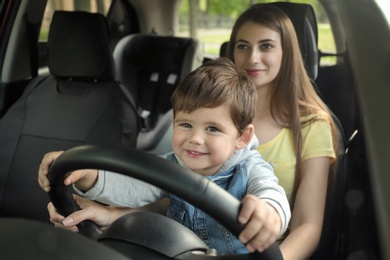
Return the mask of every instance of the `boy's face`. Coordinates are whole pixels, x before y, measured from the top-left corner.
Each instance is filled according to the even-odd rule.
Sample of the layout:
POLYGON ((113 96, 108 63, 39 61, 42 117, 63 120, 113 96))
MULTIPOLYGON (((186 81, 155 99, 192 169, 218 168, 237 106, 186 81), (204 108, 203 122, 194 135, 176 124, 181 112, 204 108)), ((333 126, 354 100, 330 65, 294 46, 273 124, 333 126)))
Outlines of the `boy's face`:
POLYGON ((230 113, 227 105, 222 105, 215 108, 200 108, 190 113, 177 112, 175 116, 173 137, 172 142, 173 149, 175 153, 185 164, 189 169, 202 175, 214 175, 226 160, 232 156, 236 149, 240 149, 244 147, 241 143, 239 133, 230 116, 230 113))

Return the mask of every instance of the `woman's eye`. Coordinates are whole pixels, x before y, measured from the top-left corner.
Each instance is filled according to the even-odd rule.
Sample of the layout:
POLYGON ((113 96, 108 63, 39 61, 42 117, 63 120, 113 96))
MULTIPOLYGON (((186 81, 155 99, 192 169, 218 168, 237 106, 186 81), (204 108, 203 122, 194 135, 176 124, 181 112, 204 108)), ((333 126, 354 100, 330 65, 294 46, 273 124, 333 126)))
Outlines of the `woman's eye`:
POLYGON ((260 48, 263 49, 269 49, 273 48, 273 45, 272 45, 268 43, 263 43, 265 44, 262 44, 260 48))
POLYGON ((207 131, 214 132, 220 132, 220 130, 216 127, 210 126, 206 128, 207 131))
POLYGON ((248 49, 248 46, 244 44, 237 44, 236 47, 237 49, 244 50, 248 49))

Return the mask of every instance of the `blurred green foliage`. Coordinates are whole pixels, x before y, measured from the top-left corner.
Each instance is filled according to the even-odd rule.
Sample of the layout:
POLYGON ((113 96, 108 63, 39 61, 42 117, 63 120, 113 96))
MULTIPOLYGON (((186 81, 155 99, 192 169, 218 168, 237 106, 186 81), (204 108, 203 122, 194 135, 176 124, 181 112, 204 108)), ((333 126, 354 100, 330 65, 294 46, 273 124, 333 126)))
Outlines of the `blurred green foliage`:
MULTIPOLYGON (((213 15, 218 15, 229 16, 234 19, 241 13, 247 9, 251 5, 256 3, 260 3, 277 2, 274 0, 234 0, 236 1, 228 0, 230 1, 222 0, 183 0, 180 12, 181 12, 181 15, 188 16, 189 12, 189 1, 197 1, 198 11, 204 14, 213 15)), ((293 2, 311 4, 315 12, 320 23, 321 22, 325 22, 326 16, 323 9, 318 0, 288 0, 285 2, 293 2)))
MULTIPOLYGON (((180 12, 180 18, 181 22, 180 27, 180 34, 185 35, 188 29, 188 22, 190 1, 197 1, 198 13, 198 31, 197 36, 203 44, 206 55, 217 56, 219 55, 220 47, 222 43, 229 40, 230 33, 234 23, 235 19, 251 5, 257 3, 277 2, 273 0, 196 0, 183 0, 180 12)), ((312 5, 315 12, 318 24, 318 32, 319 36, 318 47, 322 52, 335 52, 335 46, 332 33, 326 14, 318 0, 291 0, 285 2, 291 2, 304 3, 312 5)), ((327 64, 336 62, 333 57, 324 59, 327 64)))

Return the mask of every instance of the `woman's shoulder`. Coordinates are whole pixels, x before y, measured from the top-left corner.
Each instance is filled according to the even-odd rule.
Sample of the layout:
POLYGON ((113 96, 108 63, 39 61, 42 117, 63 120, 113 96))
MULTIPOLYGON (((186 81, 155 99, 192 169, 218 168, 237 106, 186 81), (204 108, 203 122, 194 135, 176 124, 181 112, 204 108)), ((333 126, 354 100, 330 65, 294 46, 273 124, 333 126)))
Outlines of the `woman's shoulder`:
POLYGON ((324 116, 322 115, 318 115, 313 114, 309 115, 303 116, 301 118, 302 131, 303 136, 304 135, 315 132, 327 132, 331 133, 331 125, 329 117, 324 116))
POLYGON ((335 157, 333 143, 332 131, 330 123, 326 118, 318 118, 312 116, 307 118, 306 124, 303 124, 302 131, 303 146, 302 155, 303 159, 307 159, 312 157, 323 156, 334 158, 335 157))
POLYGON ((313 124, 318 123, 323 123, 330 124, 330 115, 323 112, 324 113, 319 113, 304 115, 300 117, 301 124, 304 126, 313 124))

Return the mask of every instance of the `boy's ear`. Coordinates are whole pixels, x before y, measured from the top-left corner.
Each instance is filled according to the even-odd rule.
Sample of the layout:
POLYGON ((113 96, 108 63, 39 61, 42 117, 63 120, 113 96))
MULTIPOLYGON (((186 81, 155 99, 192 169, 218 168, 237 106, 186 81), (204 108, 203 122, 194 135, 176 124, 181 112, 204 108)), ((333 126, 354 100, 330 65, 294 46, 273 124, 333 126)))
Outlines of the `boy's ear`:
POLYGON ((249 124, 238 139, 237 141, 236 148, 238 150, 243 149, 251 140, 254 134, 254 126, 251 124, 249 124))

